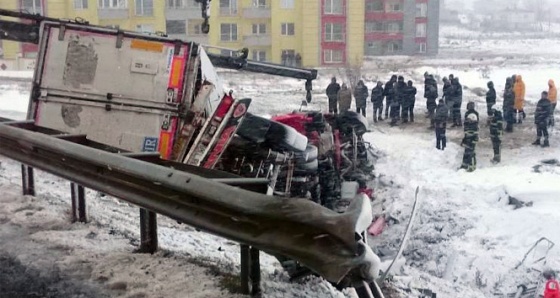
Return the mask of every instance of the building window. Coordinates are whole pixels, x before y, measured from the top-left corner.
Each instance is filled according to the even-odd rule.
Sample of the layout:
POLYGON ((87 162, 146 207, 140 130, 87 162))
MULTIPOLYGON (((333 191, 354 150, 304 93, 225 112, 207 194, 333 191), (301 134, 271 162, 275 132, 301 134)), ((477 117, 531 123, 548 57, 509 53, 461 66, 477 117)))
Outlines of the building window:
POLYGON ((42 0, 22 0, 21 3, 21 9, 23 12, 27 12, 33 14, 39 14, 43 15, 42 0))
POLYGON ((237 13, 237 0, 220 0, 220 14, 223 15, 236 15, 237 13))
POLYGON ((281 26, 281 34, 284 35, 291 36, 295 35, 295 27, 294 23, 282 23, 281 26))
POLYGON ((202 21, 189 20, 188 23, 188 27, 187 32, 188 36, 204 35, 202 34, 204 34, 201 29, 202 27, 202 21))
POLYGON ((253 7, 261 8, 265 8, 267 7, 266 2, 266 0, 253 0, 252 3, 253 7))
POLYGON ((135 0, 135 7, 136 11, 135 11, 137 16, 153 16, 153 0, 135 0))
POLYGON ((417 24, 416 25, 416 37, 426 37, 426 23, 419 23, 417 24))
POLYGON ((74 0, 74 9, 88 9, 88 0, 74 0))
POLYGON ((365 29, 366 33, 379 32, 383 32, 383 23, 379 22, 366 22, 366 26, 365 29))
POLYGON ((127 1, 125 0, 98 0, 98 6, 99 8, 112 9, 120 9, 127 8, 127 1))
POLYGON ((167 9, 168 8, 173 9, 183 9, 188 7, 191 8, 196 8, 200 7, 200 3, 198 3, 194 0, 166 0, 167 9))
POLYGON ((426 53, 427 45, 426 43, 420 43, 416 45, 418 46, 417 47, 418 53, 426 53))
POLYGON ((327 23, 325 26, 325 41, 344 41, 343 24, 337 23, 327 23))
POLYGON ((394 42, 390 42, 387 46, 387 49, 388 53, 398 53, 401 49, 400 44, 394 42))
POLYGON ((384 11, 384 5, 382 1, 381 0, 377 0, 375 1, 371 1, 366 3, 366 11, 384 11))
POLYGON ((227 24, 221 24, 220 30, 221 34, 221 39, 219 40, 226 42, 237 41, 237 24, 229 24, 225 23, 227 24))
POLYGON ((226 50, 224 49, 220 51, 220 54, 223 56, 234 56, 234 51, 230 50, 226 50))
POLYGON ((389 11, 392 12, 399 12, 403 10, 403 7, 401 3, 399 2, 392 2, 394 3, 389 3, 389 11))
POLYGON ((421 17, 423 18, 427 17, 427 3, 417 3, 416 6, 416 17, 421 17))
POLYGON ((324 13, 325 14, 343 14, 343 0, 325 0, 324 13))
POLYGON ((186 21, 182 20, 167 20, 166 23, 166 30, 167 34, 185 34, 186 32, 186 21))
POLYGON ((138 24, 140 25, 136 25, 136 30, 137 32, 146 33, 155 33, 154 26, 150 24, 138 24))
POLYGON ((266 51, 264 50, 253 50, 252 53, 252 60, 259 61, 263 62, 266 61, 266 51))
POLYGON ((343 61, 343 51, 341 50, 324 50, 324 62, 327 63, 342 63, 343 61))
POLYGON ((263 24, 252 24, 252 34, 257 35, 267 34, 266 33, 266 24, 262 23, 263 24))
POLYGON ((294 0, 281 0, 281 8, 284 9, 294 9, 294 0))
POLYGON ((403 23, 401 22, 389 22, 391 23, 387 23, 387 32, 392 33, 398 33, 402 32, 403 28, 403 23))

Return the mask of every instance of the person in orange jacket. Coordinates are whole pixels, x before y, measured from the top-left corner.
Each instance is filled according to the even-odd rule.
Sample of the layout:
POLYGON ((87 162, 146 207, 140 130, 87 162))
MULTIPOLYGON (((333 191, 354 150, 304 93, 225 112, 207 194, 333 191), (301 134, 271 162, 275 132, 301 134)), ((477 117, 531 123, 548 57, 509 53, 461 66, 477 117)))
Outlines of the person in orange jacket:
POLYGON ((514 86, 515 100, 515 102, 514 106, 516 110, 516 117, 517 123, 522 123, 521 114, 523 119, 525 119, 526 115, 524 111, 525 88, 525 85, 522 79, 522 75, 516 75, 516 78, 514 86))
POLYGON ((548 94, 549 92, 548 98, 551 104, 551 116, 549 122, 549 126, 554 126, 554 113, 557 102, 557 88, 556 88, 554 80, 550 79, 548 82, 549 88, 548 94))
POLYGON ((544 298, 560 298, 560 287, 559 283, 555 278, 556 273, 552 270, 545 270, 544 272, 543 270, 543 275, 547 280, 545 285, 544 294, 544 298))

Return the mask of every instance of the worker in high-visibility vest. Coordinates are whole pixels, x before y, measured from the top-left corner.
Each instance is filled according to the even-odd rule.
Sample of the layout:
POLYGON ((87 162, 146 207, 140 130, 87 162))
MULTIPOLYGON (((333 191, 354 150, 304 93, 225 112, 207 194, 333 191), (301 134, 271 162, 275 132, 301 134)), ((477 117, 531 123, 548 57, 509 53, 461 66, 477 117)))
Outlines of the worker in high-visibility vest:
POLYGON ((544 293, 544 298, 560 298, 560 287, 559 282, 555 279, 556 275, 554 271, 552 270, 544 270, 543 275, 547 281, 546 281, 544 293))

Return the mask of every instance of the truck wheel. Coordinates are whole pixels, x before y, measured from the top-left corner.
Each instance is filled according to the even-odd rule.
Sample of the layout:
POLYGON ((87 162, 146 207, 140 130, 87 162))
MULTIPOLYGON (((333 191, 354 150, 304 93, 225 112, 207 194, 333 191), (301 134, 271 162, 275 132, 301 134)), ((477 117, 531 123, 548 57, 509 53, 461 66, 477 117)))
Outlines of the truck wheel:
POLYGON ((287 151, 302 152, 306 149, 308 141, 306 137, 298 132, 293 128, 289 126, 274 121, 270 121, 270 127, 266 135, 266 142, 270 145, 272 149, 278 148, 287 151))
POLYGON ((316 146, 308 144, 304 152, 296 152, 295 155, 296 159, 296 163, 304 163, 309 162, 318 158, 318 150, 316 146))
POLYGON ((316 159, 306 163, 296 164, 296 171, 303 171, 307 173, 316 173, 318 170, 318 160, 316 159))

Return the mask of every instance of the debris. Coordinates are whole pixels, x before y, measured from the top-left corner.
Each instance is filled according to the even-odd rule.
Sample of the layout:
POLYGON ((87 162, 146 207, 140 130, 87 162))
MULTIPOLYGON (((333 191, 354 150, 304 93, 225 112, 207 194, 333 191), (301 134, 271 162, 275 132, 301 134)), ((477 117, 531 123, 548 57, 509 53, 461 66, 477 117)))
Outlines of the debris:
POLYGON ((508 205, 512 205, 514 206, 514 210, 524 207, 529 207, 533 206, 533 202, 532 201, 530 202, 525 203, 525 202, 513 197, 508 195, 508 205))

